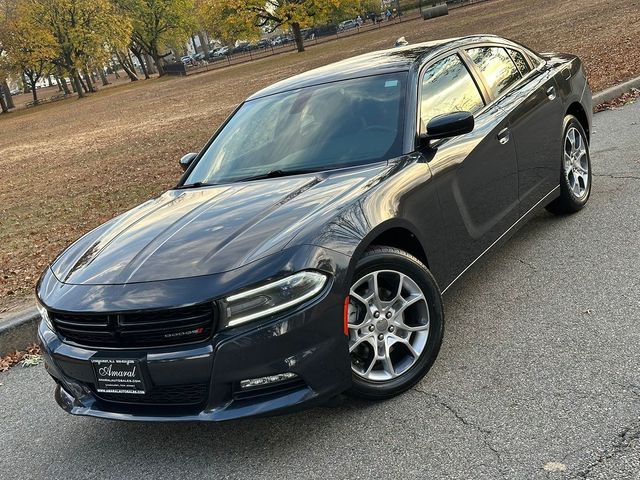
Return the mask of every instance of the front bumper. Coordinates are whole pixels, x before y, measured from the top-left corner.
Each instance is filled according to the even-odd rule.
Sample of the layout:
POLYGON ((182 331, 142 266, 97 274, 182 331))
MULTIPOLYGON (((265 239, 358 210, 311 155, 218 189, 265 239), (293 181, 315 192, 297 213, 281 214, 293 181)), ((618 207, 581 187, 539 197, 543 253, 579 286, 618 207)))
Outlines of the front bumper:
POLYGON ((342 331, 339 313, 323 307, 326 298, 312 308, 233 335, 217 335, 208 344, 147 350, 107 351, 82 348, 64 343, 43 321, 39 327, 39 337, 47 370, 57 383, 56 399, 61 407, 72 414, 124 420, 153 421, 219 421, 251 416, 283 413, 316 404, 349 388, 351 380, 350 365, 347 352, 347 341, 342 331), (91 359, 105 356, 138 360, 150 388, 149 394, 166 391, 173 392, 172 399, 165 402, 147 404, 145 398, 120 396, 116 401, 95 391, 95 379, 91 359), (297 380, 245 391, 240 389, 240 380, 264 377, 288 372, 295 373, 297 380), (180 389, 192 400, 190 404, 181 404, 180 389), (192 394, 198 389, 202 390, 202 401, 192 394))
MULTIPOLYGON (((311 302, 285 314, 218 332, 207 342, 180 346, 133 349, 97 349, 67 343, 43 321, 38 332, 47 371, 57 383, 55 398, 68 413, 112 419, 144 421, 221 421, 251 416, 281 414, 314 405, 348 389, 351 384, 351 370, 348 352, 348 340, 343 331, 343 314, 344 286, 341 278, 344 268, 333 269, 334 280, 321 295, 311 302), (147 395, 107 395, 96 392, 96 378, 91 360, 100 358, 133 359, 138 361, 147 387, 147 395), (242 390, 239 383, 243 380, 294 372, 296 380, 252 390, 242 390)), ((135 295, 118 287, 85 287, 64 285, 45 275, 47 290, 41 288, 38 297, 51 307, 67 309, 74 304, 88 306, 98 291, 102 304, 106 299, 113 303, 130 302, 132 308, 134 299, 160 298, 152 295, 135 295), (51 292, 45 299, 40 294, 43 290, 51 292)), ((196 285, 192 278, 184 288, 167 288, 167 292, 202 291, 203 278, 196 285)), ((148 289, 155 294, 162 286, 149 284, 148 289)), ((162 294, 163 301, 175 301, 162 294)))

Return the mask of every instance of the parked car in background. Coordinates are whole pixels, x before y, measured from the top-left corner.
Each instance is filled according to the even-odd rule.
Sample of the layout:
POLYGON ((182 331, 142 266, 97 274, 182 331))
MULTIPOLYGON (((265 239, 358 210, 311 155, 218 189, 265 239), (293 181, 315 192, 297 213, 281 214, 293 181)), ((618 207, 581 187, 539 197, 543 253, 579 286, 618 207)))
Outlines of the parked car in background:
POLYGON ((341 22, 338 26, 338 31, 344 31, 356 28, 359 26, 356 20, 352 19, 341 22))
POLYGON ((303 40, 307 40, 315 38, 316 34, 314 28, 305 28, 301 30, 301 35, 303 39, 303 40))
POLYGON ((13 96, 21 95, 22 91, 20 88, 16 87, 10 90, 10 95, 13 96))
POLYGON ((250 50, 250 43, 246 41, 241 41, 243 42, 237 42, 235 46, 232 51, 232 53, 241 53, 250 50))
POLYGON ((267 48, 272 45, 271 44, 270 40, 265 38, 266 39, 262 39, 257 42, 256 47, 262 49, 267 48))
POLYGON ((272 41, 272 45, 275 46, 284 45, 289 43, 293 41, 293 37, 288 35, 282 35, 275 37, 272 41))
POLYGON ((214 56, 219 57, 223 56, 228 55, 230 51, 230 47, 226 46, 224 46, 218 49, 214 52, 214 56))
MULTIPOLYGON (((44 270, 35 294, 42 319, 37 330, 47 371, 55 379, 57 404, 72 414, 123 420, 154 421, 218 421, 257 415, 277 414, 310 406, 346 391, 357 397, 381 401, 409 390, 425 376, 437 358, 444 332, 444 293, 479 259, 506 239, 542 208, 563 215, 580 211, 590 198, 592 179, 589 146, 592 130, 592 99, 582 62, 574 54, 541 54, 497 36, 474 36, 406 46, 362 55, 284 80, 259 91, 242 103, 200 152, 185 155, 180 161, 185 173, 174 188, 101 225, 72 244, 44 270)), ((565 228, 568 222, 552 222, 544 228, 565 228)), ((582 228, 591 228, 585 215, 582 228)), ((569 238, 576 249, 580 239, 569 238)))
POLYGON ((193 65, 194 61, 192 57, 190 55, 186 55, 186 56, 181 57, 181 62, 185 65, 189 66, 193 65))

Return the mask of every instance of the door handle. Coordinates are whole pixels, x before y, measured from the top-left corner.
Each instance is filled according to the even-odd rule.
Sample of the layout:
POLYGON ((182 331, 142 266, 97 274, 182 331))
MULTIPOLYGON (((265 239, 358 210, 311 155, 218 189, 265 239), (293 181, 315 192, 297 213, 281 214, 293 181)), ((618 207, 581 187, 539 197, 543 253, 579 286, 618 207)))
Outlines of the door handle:
POLYGON ((497 136, 498 140, 501 145, 504 145, 508 143, 510 139, 510 132, 509 128, 505 128, 499 132, 497 136))
POLYGON ((555 87, 551 86, 546 91, 547 97, 548 95, 549 100, 555 100, 556 96, 556 91, 555 87))

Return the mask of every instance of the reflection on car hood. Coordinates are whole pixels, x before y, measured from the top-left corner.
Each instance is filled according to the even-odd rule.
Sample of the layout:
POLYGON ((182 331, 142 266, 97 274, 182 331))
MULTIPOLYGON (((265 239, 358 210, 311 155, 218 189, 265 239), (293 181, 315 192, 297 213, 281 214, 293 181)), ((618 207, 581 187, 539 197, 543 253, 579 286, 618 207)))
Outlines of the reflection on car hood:
POLYGON ((68 248, 52 265, 53 272, 60 281, 71 284, 119 284, 183 278, 228 271, 283 249, 308 222, 330 220, 339 205, 359 195, 367 187, 368 183, 384 166, 345 170, 323 175, 312 174, 183 190, 171 190, 111 220, 84 236, 68 248))

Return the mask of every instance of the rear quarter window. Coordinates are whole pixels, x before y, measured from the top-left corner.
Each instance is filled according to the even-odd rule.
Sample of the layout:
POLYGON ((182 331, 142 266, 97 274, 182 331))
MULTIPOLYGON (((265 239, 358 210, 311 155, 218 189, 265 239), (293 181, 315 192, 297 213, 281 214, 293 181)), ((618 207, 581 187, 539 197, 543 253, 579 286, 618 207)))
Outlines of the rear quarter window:
POLYGON ((531 68, 524 54, 516 50, 507 49, 509 53, 520 73, 523 76, 527 75, 531 70, 531 68))
POLYGON ((486 46, 466 50, 466 52, 477 67, 487 83, 492 93, 493 97, 497 97, 515 83, 522 77, 515 64, 511 59, 505 49, 501 47, 493 47, 486 46))

